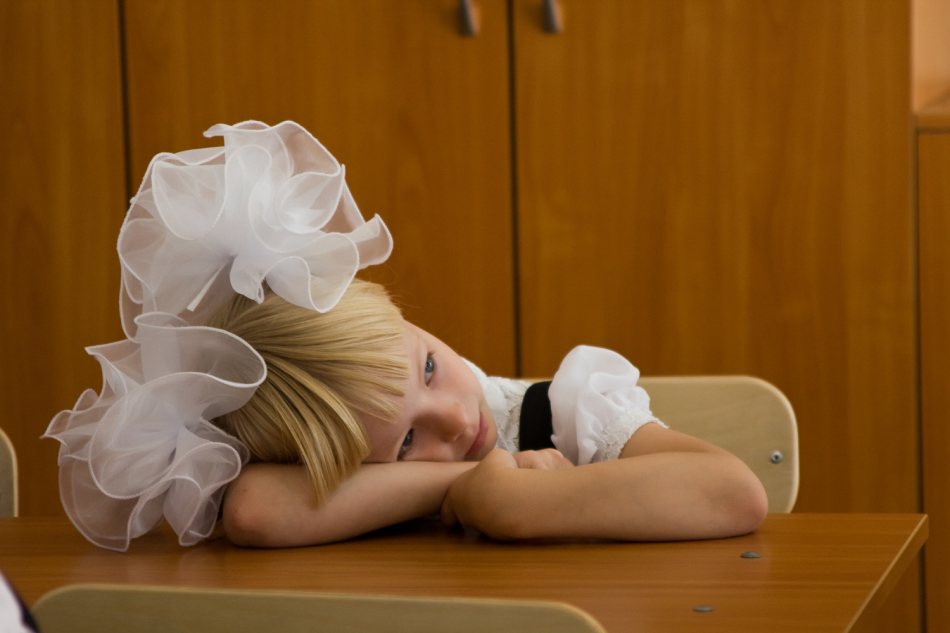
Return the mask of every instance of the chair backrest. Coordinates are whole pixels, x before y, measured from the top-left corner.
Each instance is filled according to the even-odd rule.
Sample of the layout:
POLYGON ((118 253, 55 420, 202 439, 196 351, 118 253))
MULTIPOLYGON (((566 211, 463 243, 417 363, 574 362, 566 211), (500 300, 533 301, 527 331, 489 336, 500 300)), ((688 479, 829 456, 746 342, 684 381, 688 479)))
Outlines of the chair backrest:
POLYGON ((14 517, 18 515, 18 503, 17 492, 18 488, 17 475, 17 465, 15 452, 11 442, 4 432, 0 429, 0 517, 14 517))
POLYGON ((771 384, 761 379, 745 376, 698 376, 694 377, 641 377, 639 384, 649 393, 652 412, 672 429, 700 438, 729 451, 744 461, 763 483, 769 498, 769 512, 790 513, 798 495, 799 479, 799 457, 796 419, 791 406, 784 394, 771 384))
POLYGON ((269 631, 293 632, 356 633, 390 632, 395 633, 473 633, 485 631, 511 631, 567 633, 604 633, 603 628, 585 612, 564 603, 470 599, 426 599, 340 594, 264 591, 246 591, 110 585, 71 585, 54 590, 41 597, 30 610, 43 633, 125 633, 129 631, 175 631, 181 633, 235 633, 269 631))

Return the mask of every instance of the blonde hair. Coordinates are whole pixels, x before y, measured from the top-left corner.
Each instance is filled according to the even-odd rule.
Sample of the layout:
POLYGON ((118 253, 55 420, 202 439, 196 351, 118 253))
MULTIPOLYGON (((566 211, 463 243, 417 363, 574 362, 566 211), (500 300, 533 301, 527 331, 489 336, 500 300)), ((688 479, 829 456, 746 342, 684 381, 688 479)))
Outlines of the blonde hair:
POLYGON ((361 412, 389 421, 399 415, 395 399, 403 395, 408 376, 404 321, 385 289, 376 284, 355 278, 335 308, 323 314, 293 305, 271 292, 260 305, 238 294, 207 323, 241 337, 265 359, 268 376, 246 405, 236 411, 217 418, 213 423, 242 441, 257 461, 304 464, 310 476, 318 503, 322 503, 344 478, 353 473, 370 451, 368 438, 358 416, 361 412))

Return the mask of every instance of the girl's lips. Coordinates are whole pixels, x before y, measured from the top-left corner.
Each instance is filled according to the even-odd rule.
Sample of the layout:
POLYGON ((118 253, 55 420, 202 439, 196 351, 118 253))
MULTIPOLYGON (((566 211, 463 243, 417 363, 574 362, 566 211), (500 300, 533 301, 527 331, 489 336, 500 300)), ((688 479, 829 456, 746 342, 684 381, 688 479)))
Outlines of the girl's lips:
POLYGON ((479 429, 471 447, 465 456, 466 460, 473 458, 481 449, 485 441, 487 433, 487 425, 485 421, 484 414, 480 412, 479 415, 479 429))

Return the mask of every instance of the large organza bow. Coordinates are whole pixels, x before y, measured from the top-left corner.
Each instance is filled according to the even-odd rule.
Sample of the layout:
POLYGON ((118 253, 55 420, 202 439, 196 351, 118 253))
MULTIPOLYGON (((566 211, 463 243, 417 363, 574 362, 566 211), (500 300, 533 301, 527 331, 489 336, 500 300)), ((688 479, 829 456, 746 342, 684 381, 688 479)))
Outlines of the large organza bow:
POLYGON ((379 215, 365 223, 346 185, 344 168, 307 130, 290 121, 271 127, 254 120, 233 126, 215 125, 204 136, 223 136, 225 146, 158 155, 151 162, 120 233, 118 247, 122 270, 121 315, 126 335, 134 339, 134 316, 155 311, 177 315, 192 323, 202 323, 235 292, 260 302, 264 296, 263 282, 290 303, 321 312, 333 308, 359 269, 386 260, 393 249, 391 235, 379 215))
POLYGON ((98 396, 91 390, 82 393, 73 410, 60 412, 53 420, 44 436, 60 440, 60 493, 65 510, 76 527, 94 544, 125 552, 130 540, 154 528, 164 515, 179 535, 180 544, 190 545, 211 534, 225 485, 237 476, 249 453, 242 443, 207 422, 246 403, 267 374, 262 358, 240 338, 218 329, 190 326, 183 320, 160 312, 137 317, 138 341, 127 340, 86 349, 101 363, 104 387, 98 396))
POLYGON ((236 477, 250 456, 244 444, 208 422, 245 404, 267 375, 263 358, 243 340, 224 331, 202 326, 210 315, 238 292, 259 302, 265 297, 263 283, 291 303, 324 313, 336 304, 359 269, 385 260, 392 251, 391 234, 378 216, 365 223, 346 186, 343 167, 303 127, 288 121, 273 127, 253 121, 232 126, 216 125, 204 134, 224 137, 224 147, 160 154, 152 160, 120 233, 118 248, 122 268, 121 319, 128 340, 86 349, 103 367, 103 392, 85 391, 74 407, 55 416, 44 436, 60 441, 60 495, 69 518, 92 543, 124 552, 132 539, 152 529, 166 517, 184 545, 193 545, 212 532, 226 485, 236 477))

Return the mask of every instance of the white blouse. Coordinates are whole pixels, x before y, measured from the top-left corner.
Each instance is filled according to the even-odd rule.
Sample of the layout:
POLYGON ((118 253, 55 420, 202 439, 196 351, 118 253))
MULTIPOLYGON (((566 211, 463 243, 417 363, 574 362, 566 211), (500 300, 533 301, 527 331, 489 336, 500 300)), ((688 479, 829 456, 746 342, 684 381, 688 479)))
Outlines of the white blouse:
MULTIPOLYGON (((648 422, 662 423, 653 416, 649 408, 649 396, 643 388, 636 386, 640 372, 620 354, 603 348, 580 346, 573 349, 564 359, 554 377, 548 393, 552 409, 553 443, 562 454, 577 465, 617 459, 624 446, 636 430, 648 422)), ((531 382, 488 376, 474 364, 466 361, 478 378, 496 422, 498 433, 497 447, 516 453, 519 449, 519 428, 522 399, 531 382)))

